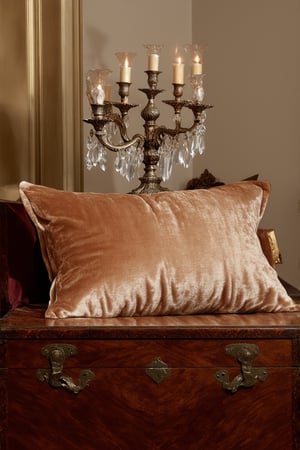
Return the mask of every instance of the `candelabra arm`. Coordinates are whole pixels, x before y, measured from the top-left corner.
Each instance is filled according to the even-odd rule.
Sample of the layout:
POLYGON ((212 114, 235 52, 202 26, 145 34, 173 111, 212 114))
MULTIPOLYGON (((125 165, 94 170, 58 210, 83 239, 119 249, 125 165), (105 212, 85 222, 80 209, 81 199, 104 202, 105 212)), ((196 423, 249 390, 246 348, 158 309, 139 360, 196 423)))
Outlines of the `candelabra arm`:
POLYGON ((111 114, 112 122, 116 124, 119 130, 121 137, 124 140, 122 141, 129 142, 130 140, 130 138, 128 137, 126 125, 122 117, 118 114, 111 114))
POLYGON ((111 151, 116 152, 120 150, 125 150, 132 146, 142 146, 144 142, 144 138, 142 135, 138 134, 134 135, 131 139, 127 138, 127 140, 122 144, 113 144, 109 139, 105 130, 101 130, 103 131, 96 131, 95 134, 101 144, 106 148, 111 151))
POLYGON ((95 105, 98 107, 99 111, 98 110, 93 114, 93 118, 88 119, 84 119, 85 122, 91 124, 94 128, 96 136, 100 143, 109 150, 116 152, 120 150, 126 149, 132 146, 138 145, 142 146, 144 142, 144 136, 140 134, 136 134, 131 138, 128 137, 126 125, 122 117, 118 114, 107 111, 107 110, 110 105, 95 105), (111 142, 107 134, 106 125, 110 124, 108 123, 113 123, 117 126, 121 137, 124 143, 120 144, 115 144, 111 142))

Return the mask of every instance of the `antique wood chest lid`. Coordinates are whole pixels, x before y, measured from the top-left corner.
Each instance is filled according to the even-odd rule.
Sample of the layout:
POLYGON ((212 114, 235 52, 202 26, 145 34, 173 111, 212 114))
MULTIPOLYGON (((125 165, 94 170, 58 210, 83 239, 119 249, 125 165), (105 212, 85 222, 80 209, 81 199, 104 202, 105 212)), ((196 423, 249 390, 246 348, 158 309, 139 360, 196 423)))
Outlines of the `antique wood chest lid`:
POLYGON ((2 338, 20 338, 25 339, 44 338, 124 338, 208 338, 285 338, 296 337, 300 335, 300 312, 239 314, 227 314, 180 316, 141 317, 124 317, 108 319, 90 318, 44 319, 45 308, 34 306, 18 308, 10 312, 0 320, 0 330, 2 338))

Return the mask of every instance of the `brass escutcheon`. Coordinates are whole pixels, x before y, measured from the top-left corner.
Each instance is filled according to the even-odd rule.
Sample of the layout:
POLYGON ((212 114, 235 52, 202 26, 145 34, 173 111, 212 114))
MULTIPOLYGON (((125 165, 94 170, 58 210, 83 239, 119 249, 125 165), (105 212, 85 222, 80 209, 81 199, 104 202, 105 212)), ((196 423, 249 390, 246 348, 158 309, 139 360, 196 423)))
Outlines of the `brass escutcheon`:
POLYGON ((74 345, 68 344, 50 344, 42 348, 41 354, 47 358, 50 364, 50 369, 38 369, 37 374, 37 379, 40 381, 47 381, 49 385, 54 388, 64 388, 76 394, 83 390, 95 376, 95 375, 90 369, 81 370, 78 385, 73 382, 72 378, 63 374, 63 366, 65 359, 77 353, 77 349, 74 345))
POLYGON ((236 376, 232 381, 229 381, 229 375, 227 371, 223 369, 216 372, 214 376, 215 379, 220 382, 224 390, 234 393, 241 387, 248 388, 253 386, 256 384, 257 380, 262 381, 266 380, 268 373, 265 368, 253 368, 251 364, 254 359, 258 354, 259 350, 258 346, 254 344, 241 343, 239 344, 232 344, 225 347, 225 353, 235 358, 241 367, 241 373, 236 376))
POLYGON ((152 362, 147 366, 146 370, 146 374, 157 384, 159 384, 170 374, 171 370, 166 363, 162 361, 160 357, 157 357, 152 360, 152 362))

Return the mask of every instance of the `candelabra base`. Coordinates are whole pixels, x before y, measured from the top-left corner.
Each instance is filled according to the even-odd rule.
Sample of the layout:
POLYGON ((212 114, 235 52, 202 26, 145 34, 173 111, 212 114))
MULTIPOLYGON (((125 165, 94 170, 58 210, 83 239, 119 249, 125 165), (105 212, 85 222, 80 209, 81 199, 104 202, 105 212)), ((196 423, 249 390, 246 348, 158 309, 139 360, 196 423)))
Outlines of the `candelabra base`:
POLYGON ((160 192, 164 191, 168 191, 168 188, 164 187, 163 188, 160 184, 162 180, 162 179, 158 177, 154 179, 149 180, 149 179, 142 177, 138 179, 142 182, 141 183, 138 187, 131 191, 130 194, 151 194, 160 192))

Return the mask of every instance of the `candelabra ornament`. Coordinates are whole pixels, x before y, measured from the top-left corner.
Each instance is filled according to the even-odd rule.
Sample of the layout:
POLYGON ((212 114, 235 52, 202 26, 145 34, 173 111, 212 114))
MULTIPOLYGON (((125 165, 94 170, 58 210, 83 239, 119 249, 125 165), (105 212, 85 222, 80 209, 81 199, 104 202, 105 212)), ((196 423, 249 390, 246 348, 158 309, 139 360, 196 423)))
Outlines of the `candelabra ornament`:
POLYGON ((173 99, 162 101, 173 108, 174 118, 174 129, 155 124, 161 114, 155 103, 155 98, 164 91, 158 88, 159 70, 159 60, 161 45, 145 44, 148 53, 147 88, 138 89, 148 97, 146 105, 141 112, 141 116, 144 121, 144 133, 128 137, 128 112, 139 105, 128 102, 131 82, 131 73, 133 53, 117 53, 116 55, 120 63, 120 79, 118 83, 120 102, 111 101, 105 93, 109 91, 105 85, 107 77, 111 72, 107 69, 89 71, 87 75, 87 93, 93 117, 83 120, 92 126, 87 142, 86 165, 88 169, 99 166, 101 170, 106 171, 107 151, 116 152, 115 169, 129 181, 136 178, 140 164, 144 163, 144 174, 139 178, 140 184, 131 194, 152 193, 167 190, 160 182, 168 180, 171 176, 173 165, 177 163, 187 168, 196 154, 202 154, 205 148, 204 136, 206 129, 205 122, 207 109, 212 108, 212 105, 204 104, 203 74, 192 65, 190 80, 192 92, 192 100, 183 100, 184 76, 184 69, 183 58, 176 53, 176 59, 173 65, 173 99), (181 115, 183 107, 191 110, 193 114, 193 122, 190 127, 182 127, 181 122, 181 115), (120 143, 114 143, 117 134, 119 135, 120 143))

